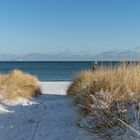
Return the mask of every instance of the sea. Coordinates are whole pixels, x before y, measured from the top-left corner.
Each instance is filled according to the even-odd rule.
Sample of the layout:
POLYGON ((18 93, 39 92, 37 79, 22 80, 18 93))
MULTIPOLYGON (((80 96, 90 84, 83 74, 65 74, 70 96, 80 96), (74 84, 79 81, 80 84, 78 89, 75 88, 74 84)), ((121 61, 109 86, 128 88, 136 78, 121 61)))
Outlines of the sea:
MULTIPOLYGON (((15 61, 9 61, 5 62, 0 62, 0 73, 7 73, 15 69, 21 70, 25 72, 29 73, 36 76, 40 81, 71 81, 75 75, 79 72, 83 70, 88 70, 92 69, 92 67, 94 62, 90 61, 46 61, 40 62, 36 61, 31 62, 15 61)), ((111 62, 112 61, 103 61, 105 62, 100 61, 97 63, 99 67, 103 66, 113 66, 119 63, 120 62, 115 61, 111 62)))

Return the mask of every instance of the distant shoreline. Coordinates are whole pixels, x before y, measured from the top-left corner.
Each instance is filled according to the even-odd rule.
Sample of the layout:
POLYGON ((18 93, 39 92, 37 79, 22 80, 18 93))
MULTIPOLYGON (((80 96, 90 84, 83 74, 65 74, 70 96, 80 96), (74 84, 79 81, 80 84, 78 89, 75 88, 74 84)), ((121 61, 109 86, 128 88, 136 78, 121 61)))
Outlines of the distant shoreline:
POLYGON ((61 62, 59 63, 63 62, 61 63, 66 62, 75 62, 73 63, 82 62, 95 62, 93 61, 102 62, 140 62, 140 60, 83 60, 85 61, 81 60, 81 61, 74 60, 70 61, 72 60, 60 61, 56 61, 58 60, 54 61, 55 60, 50 61, 37 61, 39 60, 35 61, 37 60, 29 61, 10 61, 12 60, 2 61, 0 59, 0 63, 3 62, 9 62, 7 63, 12 62, 24 62, 22 63, 27 62, 49 62, 47 63, 52 62, 61 62))

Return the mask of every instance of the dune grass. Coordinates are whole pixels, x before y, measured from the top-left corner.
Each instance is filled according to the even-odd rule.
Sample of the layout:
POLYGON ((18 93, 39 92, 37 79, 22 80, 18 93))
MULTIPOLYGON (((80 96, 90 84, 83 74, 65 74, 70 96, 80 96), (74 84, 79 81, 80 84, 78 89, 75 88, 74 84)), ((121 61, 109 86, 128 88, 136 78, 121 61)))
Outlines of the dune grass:
POLYGON ((68 89, 67 94, 69 95, 73 95, 75 96, 81 92, 85 91, 86 92, 91 92, 92 90, 92 94, 96 92, 103 91, 110 93, 110 94, 114 100, 123 100, 133 97, 131 96, 138 98, 140 97, 140 65, 132 64, 128 65, 124 64, 113 68, 101 68, 94 72, 90 71, 83 71, 75 76, 73 81, 69 88, 68 89))
MULTIPOLYGON (((118 120, 120 120, 125 123, 130 123, 129 121, 133 120, 132 113, 135 117, 136 115, 132 112, 137 112, 139 109, 138 104, 139 106, 140 92, 140 65, 136 64, 129 64, 129 65, 124 63, 124 64, 119 65, 114 68, 110 67, 106 68, 101 68, 95 71, 83 71, 75 76, 73 81, 69 88, 68 87, 67 95, 72 96, 75 98, 74 102, 80 109, 82 115, 87 116, 92 116, 92 117, 94 124, 90 126, 87 130, 99 132, 102 134, 106 131, 110 130, 112 135, 113 129, 113 127, 117 127, 122 128, 122 123, 118 120), (138 109, 134 111, 135 107, 136 108, 138 109)), ((136 118, 140 120, 139 116, 136 118)), ((114 132, 116 132, 115 128, 114 132)))
POLYGON ((40 95, 41 94, 39 84, 38 86, 38 82, 37 78, 27 73, 23 72, 19 70, 14 70, 12 71, 8 74, 0 74, 0 99, 12 100, 16 99, 20 97, 27 98, 40 95))
POLYGON ((93 77, 93 73, 90 71, 82 71, 82 72, 76 75, 75 76, 71 85, 68 89, 67 93, 69 94, 67 95, 71 95, 74 96, 81 92, 89 86, 90 86, 92 81, 94 80, 93 77))

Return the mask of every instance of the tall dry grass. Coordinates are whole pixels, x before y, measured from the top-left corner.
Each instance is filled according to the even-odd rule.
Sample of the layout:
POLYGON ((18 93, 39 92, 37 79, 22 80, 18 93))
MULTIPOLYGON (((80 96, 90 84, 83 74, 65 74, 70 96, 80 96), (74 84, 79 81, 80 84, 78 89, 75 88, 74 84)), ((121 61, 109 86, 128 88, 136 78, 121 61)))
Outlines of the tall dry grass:
POLYGON ((90 86, 92 81, 94 80, 93 77, 93 73, 90 71, 82 71, 82 72, 76 75, 75 76, 71 85, 68 89, 67 93, 69 94, 67 95, 73 95, 74 96, 79 93, 85 89, 89 86, 90 86))
POLYGON ((103 91, 110 93, 113 99, 114 98, 116 100, 124 100, 133 97, 139 98, 140 96, 140 65, 132 64, 129 65, 123 64, 119 66, 117 66, 114 68, 111 67, 107 68, 102 68, 92 72, 93 71, 83 71, 74 77, 74 79, 72 83, 68 89, 67 94, 76 96, 78 94, 83 91, 88 92, 92 91, 92 93, 98 92, 102 90, 103 91))
POLYGON ((12 71, 8 74, 0 74, 0 99, 4 99, 13 100, 20 97, 27 98, 34 96, 37 96, 41 94, 39 84, 38 86, 38 82, 37 78, 27 73, 26 73, 18 70, 14 70, 12 71))
MULTIPOLYGON (((80 108, 81 112, 84 116, 92 116, 93 120, 93 126, 90 120, 91 125, 90 127, 86 127, 87 130, 93 132, 100 132, 101 135, 105 132, 113 134, 113 127, 114 129, 115 127, 114 132, 117 132, 116 129, 117 126, 122 134, 122 128, 123 122, 129 125, 130 121, 132 121, 134 117, 132 116, 137 116, 132 112, 139 112, 139 108, 138 106, 140 99, 140 65, 136 64, 129 64, 129 65, 124 63, 124 64, 119 65, 114 68, 110 67, 106 68, 101 68, 95 71, 83 71, 74 77, 74 79, 67 92, 67 95, 75 97, 74 98, 75 104, 80 108), (131 106, 135 106, 138 110, 134 111, 134 108, 131 106), (122 122, 119 121, 121 120, 122 122)), ((140 119, 138 116, 137 119, 140 119)))

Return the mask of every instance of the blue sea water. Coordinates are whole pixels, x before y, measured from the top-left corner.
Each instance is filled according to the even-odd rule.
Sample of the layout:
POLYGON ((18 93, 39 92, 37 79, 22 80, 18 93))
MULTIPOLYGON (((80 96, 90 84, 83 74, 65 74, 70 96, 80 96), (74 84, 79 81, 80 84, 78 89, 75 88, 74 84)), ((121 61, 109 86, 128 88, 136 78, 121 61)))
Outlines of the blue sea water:
MULTIPOLYGON (((92 67, 92 62, 90 61, 81 61, 83 62, 76 61, 60 62, 56 61, 50 62, 20 62, 13 61, 9 62, 0 62, 0 73, 7 73, 12 70, 15 69, 17 69, 22 70, 31 74, 37 76, 37 78, 41 81, 68 81, 72 80, 73 76, 80 71, 83 70, 91 69, 92 67)), ((105 65, 103 66, 114 65, 118 63, 119 62, 98 62, 99 67, 100 66, 105 65)))

